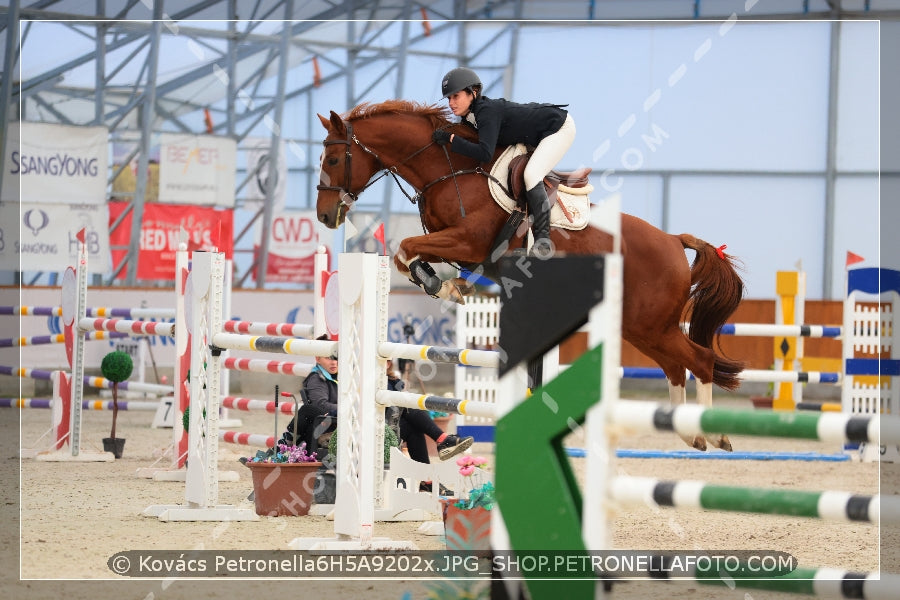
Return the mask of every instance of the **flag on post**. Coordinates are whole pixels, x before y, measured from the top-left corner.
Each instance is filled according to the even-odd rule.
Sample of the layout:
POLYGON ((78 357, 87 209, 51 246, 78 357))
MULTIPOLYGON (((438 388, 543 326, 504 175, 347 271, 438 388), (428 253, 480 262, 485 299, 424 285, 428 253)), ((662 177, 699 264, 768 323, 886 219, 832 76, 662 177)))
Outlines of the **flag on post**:
POLYGON ((858 255, 850 251, 847 251, 846 258, 846 262, 845 266, 848 267, 854 264, 865 261, 864 257, 858 255))
POLYGON ((85 244, 86 238, 85 236, 86 232, 86 228, 82 228, 76 235, 76 239, 83 244, 85 244))
POLYGON ((383 250, 384 255, 387 256, 386 244, 384 234, 384 223, 382 222, 374 232, 373 236, 377 241, 381 243, 383 250))

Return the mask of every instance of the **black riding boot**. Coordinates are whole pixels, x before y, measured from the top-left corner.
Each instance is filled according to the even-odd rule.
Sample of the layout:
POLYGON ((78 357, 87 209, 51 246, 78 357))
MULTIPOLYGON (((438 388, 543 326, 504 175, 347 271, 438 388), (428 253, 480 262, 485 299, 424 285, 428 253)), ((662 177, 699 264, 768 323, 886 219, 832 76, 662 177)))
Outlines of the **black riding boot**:
POLYGON ((540 257, 548 258, 554 249, 550 240, 550 203, 543 182, 539 182, 536 186, 526 192, 526 201, 533 220, 531 225, 534 241, 531 254, 540 257))

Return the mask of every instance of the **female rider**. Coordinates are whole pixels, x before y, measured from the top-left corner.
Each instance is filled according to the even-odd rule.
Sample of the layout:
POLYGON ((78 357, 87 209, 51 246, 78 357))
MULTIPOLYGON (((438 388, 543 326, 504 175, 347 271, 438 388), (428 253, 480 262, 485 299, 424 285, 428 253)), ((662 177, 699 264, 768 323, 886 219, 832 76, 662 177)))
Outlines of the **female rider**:
POLYGON ((548 257, 554 248, 549 238, 550 222, 550 204, 542 179, 557 165, 575 138, 575 127, 573 119, 561 105, 532 103, 526 104, 515 103, 502 98, 492 99, 482 95, 482 84, 476 73, 469 68, 459 67, 448 72, 442 80, 442 93, 454 115, 461 117, 463 122, 477 130, 479 140, 474 143, 443 130, 434 131, 433 140, 442 145, 449 144, 452 151, 489 164, 497 147, 522 143, 535 149, 524 171, 527 206, 532 215, 533 253, 540 257, 548 257))

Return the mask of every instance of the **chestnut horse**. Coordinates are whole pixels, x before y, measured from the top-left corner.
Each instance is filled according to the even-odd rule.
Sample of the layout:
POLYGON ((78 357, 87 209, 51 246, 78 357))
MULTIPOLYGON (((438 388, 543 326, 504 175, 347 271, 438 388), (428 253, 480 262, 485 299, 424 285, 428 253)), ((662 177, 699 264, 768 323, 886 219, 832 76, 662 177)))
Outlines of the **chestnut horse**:
MULTIPOLYGON (((394 257, 395 267, 432 296, 462 302, 462 295, 470 291, 460 278, 442 282, 428 263, 444 261, 474 270, 486 260, 508 216, 490 197, 488 178, 473 159, 450 153, 432 142, 432 132, 440 128, 473 140, 476 134, 466 125, 450 123, 445 107, 395 100, 377 104, 361 104, 342 117, 332 111, 329 118, 318 115, 328 134, 324 141, 317 201, 318 219, 329 228, 338 228, 360 193, 370 186, 376 173, 402 179, 415 190, 425 234, 404 239, 394 257)), ((668 380, 672 403, 685 402, 686 368, 696 376, 698 403, 712 405, 712 383, 729 390, 739 387, 743 364, 716 353, 712 347, 719 327, 732 315, 743 295, 743 286, 732 257, 689 234, 669 235, 639 218, 621 214, 621 249, 624 257, 622 327, 622 337, 660 365, 668 380), (691 307, 689 334, 683 333, 679 323, 691 307), (684 249, 696 251, 693 263, 689 265, 684 249)), ((551 239, 557 251, 574 254, 597 254, 612 251, 611 235, 589 226, 580 232, 552 228, 551 239)), ((708 437, 713 446, 732 449, 726 435, 708 437)), ((684 440, 697 449, 707 449, 703 436, 684 440)), ((508 247, 521 246, 524 226, 515 235, 508 247)))

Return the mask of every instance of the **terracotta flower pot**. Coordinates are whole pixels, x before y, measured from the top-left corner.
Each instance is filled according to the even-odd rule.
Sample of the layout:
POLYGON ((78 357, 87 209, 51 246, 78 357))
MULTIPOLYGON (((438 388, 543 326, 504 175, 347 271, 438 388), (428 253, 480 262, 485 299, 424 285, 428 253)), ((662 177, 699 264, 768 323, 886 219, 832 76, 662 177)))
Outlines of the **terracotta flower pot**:
POLYGON ((774 399, 770 396, 750 396, 750 401, 752 402, 755 409, 762 409, 771 410, 773 407, 773 403, 774 399))
POLYGON ((322 462, 292 463, 261 463, 247 462, 246 466, 251 470, 254 487, 254 496, 256 513, 265 516, 298 516, 307 515, 313 502, 317 472, 322 465, 322 462))
POLYGON ((445 536, 445 543, 448 550, 456 550, 479 551, 490 549, 491 511, 481 507, 477 507, 469 509, 461 509, 455 506, 458 498, 441 499, 445 536))

